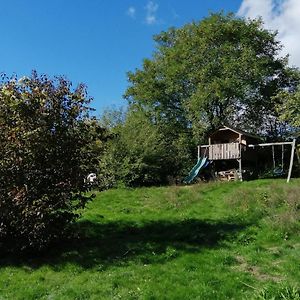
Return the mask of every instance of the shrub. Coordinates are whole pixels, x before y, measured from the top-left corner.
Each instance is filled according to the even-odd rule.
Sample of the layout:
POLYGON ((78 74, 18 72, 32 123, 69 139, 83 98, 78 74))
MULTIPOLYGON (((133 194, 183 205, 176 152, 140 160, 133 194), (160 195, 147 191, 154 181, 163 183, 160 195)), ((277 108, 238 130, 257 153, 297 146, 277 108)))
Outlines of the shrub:
POLYGON ((92 99, 87 96, 86 87, 82 84, 72 91, 70 82, 60 76, 52 80, 45 75, 40 76, 34 71, 32 76, 20 79, 3 80, 0 89, 0 248, 13 250, 40 249, 66 232, 67 227, 78 215, 77 210, 83 207, 90 198, 83 195, 87 188, 84 182, 84 178, 97 162, 94 153, 101 145, 101 139, 104 134, 94 121, 89 118, 89 110, 88 105, 92 99))
POLYGON ((109 129, 112 133, 112 137, 105 152, 101 160, 101 176, 106 179, 105 186, 120 186, 120 184, 127 186, 146 186, 166 184, 176 181, 177 177, 181 178, 188 173, 189 168, 192 164, 191 160, 193 145, 188 134, 179 133, 174 130, 173 131, 160 124, 155 123, 151 116, 141 107, 132 105, 124 116, 122 121, 114 122, 117 113, 103 116, 104 123, 115 124, 109 129))

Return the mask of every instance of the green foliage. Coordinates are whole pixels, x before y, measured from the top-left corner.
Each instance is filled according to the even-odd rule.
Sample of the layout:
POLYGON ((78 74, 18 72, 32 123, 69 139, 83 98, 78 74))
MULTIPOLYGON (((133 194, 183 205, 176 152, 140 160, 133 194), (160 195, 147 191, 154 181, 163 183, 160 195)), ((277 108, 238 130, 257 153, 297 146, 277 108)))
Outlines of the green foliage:
POLYGON ((88 105, 91 99, 87 97, 85 86, 80 84, 75 90, 71 90, 71 83, 60 77, 52 80, 45 76, 39 76, 34 72, 31 77, 21 78, 18 82, 14 79, 3 81, 0 88, 0 236, 0 244, 1 250, 8 251, 30 248, 39 249, 63 234, 66 230, 68 224, 78 217, 76 210, 85 206, 88 198, 81 194, 87 190, 83 179, 98 165, 95 155, 102 147, 103 130, 92 120, 88 116, 88 105))
POLYGON ((252 131, 277 134, 279 129, 277 114, 274 108, 274 95, 285 88, 295 86, 298 80, 293 69, 288 68, 286 58, 279 57, 279 52, 282 46, 276 39, 276 34, 263 28, 261 20, 246 20, 238 18, 233 15, 213 14, 198 23, 190 23, 179 29, 171 29, 156 36, 157 49, 152 59, 145 59, 142 68, 128 74, 130 85, 125 94, 130 103, 138 103, 151 112, 155 122, 164 124, 170 128, 180 129, 184 132, 192 128, 194 137, 199 141, 210 129, 214 129, 225 123, 252 131))
MULTIPOLYGON (((207 143, 207 134, 221 125, 228 124, 272 138, 280 136, 289 129, 279 117, 275 106, 281 101, 276 95, 282 91, 294 89, 299 81, 299 73, 294 69, 288 67, 287 57, 280 57, 281 44, 276 38, 276 33, 264 29, 261 20, 244 20, 231 14, 225 15, 221 13, 212 15, 197 23, 193 22, 178 29, 172 28, 155 36, 156 48, 152 58, 144 60, 142 68, 128 74, 129 86, 124 95, 130 104, 127 112, 113 110, 105 112, 102 118, 102 123, 113 135, 100 164, 101 176, 106 187, 116 186, 121 183, 127 186, 132 186, 162 184, 179 181, 186 176, 195 162, 197 144, 207 143)), ((292 114, 297 116, 297 111, 292 114)))
POLYGON ((287 122, 292 126, 300 130, 300 85, 297 90, 293 93, 290 93, 286 91, 282 92, 278 95, 278 97, 281 101, 281 102, 278 106, 278 112, 279 110, 281 120, 287 122))
MULTIPOLYGON (((280 57, 281 44, 277 39, 277 34, 263 28, 262 20, 245 20, 230 14, 220 14, 213 14, 199 22, 194 22, 177 29, 172 28, 155 36, 156 48, 152 58, 144 60, 142 68, 128 73, 129 86, 124 95, 129 103, 129 111, 123 126, 116 126, 119 131, 108 157, 111 161, 118 160, 116 181, 120 180, 127 185, 139 185, 165 183, 167 179, 184 178, 194 163, 196 144, 207 143, 207 136, 210 131, 226 124, 275 139, 289 131, 289 127, 285 123, 286 114, 291 114, 297 119, 297 103, 290 104, 289 110, 279 118, 276 106, 281 101, 277 95, 286 90, 293 90, 300 80, 298 70, 288 67, 288 57, 280 57), (117 151, 118 146, 122 154, 117 151)), ((109 117, 115 120, 116 114, 109 117)))
POLYGON ((272 287, 268 288, 264 288, 256 292, 256 296, 252 299, 261 300, 300 300, 300 289, 299 289, 295 287, 287 286, 282 286, 284 287, 276 288, 272 287))
MULTIPOLYGON (((178 135, 176 140, 173 136, 168 136, 161 127, 160 124, 154 124, 144 110, 136 106, 132 106, 127 113, 124 123, 117 126, 113 127, 111 131, 114 136, 108 144, 105 154, 101 160, 101 166, 103 177, 107 179, 107 186, 115 185, 121 182, 127 186, 148 185, 167 183, 170 178, 176 176, 179 170, 183 169, 183 164, 187 162, 190 158, 189 153, 189 143, 183 135, 178 135)), ((104 119, 107 120, 107 114, 104 119)))

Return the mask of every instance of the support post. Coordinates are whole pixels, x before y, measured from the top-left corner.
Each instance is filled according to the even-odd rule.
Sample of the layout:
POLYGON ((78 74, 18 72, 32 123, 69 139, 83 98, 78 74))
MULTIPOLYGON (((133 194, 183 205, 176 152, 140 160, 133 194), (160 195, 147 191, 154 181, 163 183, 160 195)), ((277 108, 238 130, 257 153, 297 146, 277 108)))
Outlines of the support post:
POLYGON ((200 158, 200 151, 201 147, 202 146, 198 145, 198 162, 200 158))
POLYGON ((243 181, 242 174, 242 159, 240 158, 238 159, 239 167, 239 177, 240 181, 243 181))
POLYGON ((239 160, 238 158, 239 165, 239 169, 240 181, 243 181, 242 170, 242 149, 241 138, 241 134, 239 134, 239 160))
POLYGON ((287 184, 290 180, 292 171, 294 156, 295 149, 296 139, 293 139, 291 152, 290 161, 289 170, 287 180, 287 184))

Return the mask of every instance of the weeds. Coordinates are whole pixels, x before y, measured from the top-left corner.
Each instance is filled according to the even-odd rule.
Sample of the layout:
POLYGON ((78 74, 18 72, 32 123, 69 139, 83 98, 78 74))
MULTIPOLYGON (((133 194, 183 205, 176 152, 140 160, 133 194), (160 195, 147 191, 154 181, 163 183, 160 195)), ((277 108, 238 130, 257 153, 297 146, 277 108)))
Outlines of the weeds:
POLYGON ((296 287, 287 286, 278 288, 271 286, 272 287, 262 289, 257 291, 253 299, 258 300, 300 300, 300 290, 296 287))

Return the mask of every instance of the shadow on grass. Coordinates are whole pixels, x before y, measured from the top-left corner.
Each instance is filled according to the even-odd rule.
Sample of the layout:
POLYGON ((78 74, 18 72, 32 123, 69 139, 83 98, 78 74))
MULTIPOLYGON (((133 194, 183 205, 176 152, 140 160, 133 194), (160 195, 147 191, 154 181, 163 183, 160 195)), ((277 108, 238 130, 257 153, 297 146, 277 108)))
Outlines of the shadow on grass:
POLYGON ((91 268, 96 267, 100 269, 104 269, 111 265, 120 265, 128 263, 131 260, 144 264, 163 263, 184 253, 193 253, 201 251, 204 248, 209 248, 218 247, 222 241, 232 239, 238 232, 246 227, 245 225, 221 222, 204 221, 193 219, 182 221, 169 221, 163 220, 147 222, 142 224, 131 222, 112 222, 103 224, 86 221, 78 222, 75 228, 78 233, 78 237, 62 242, 39 254, 39 256, 23 257, 8 257, 0 259, 0 266, 26 266, 32 268, 37 268, 43 265, 49 265, 56 270, 59 270, 69 263, 77 265, 83 268, 91 268))

